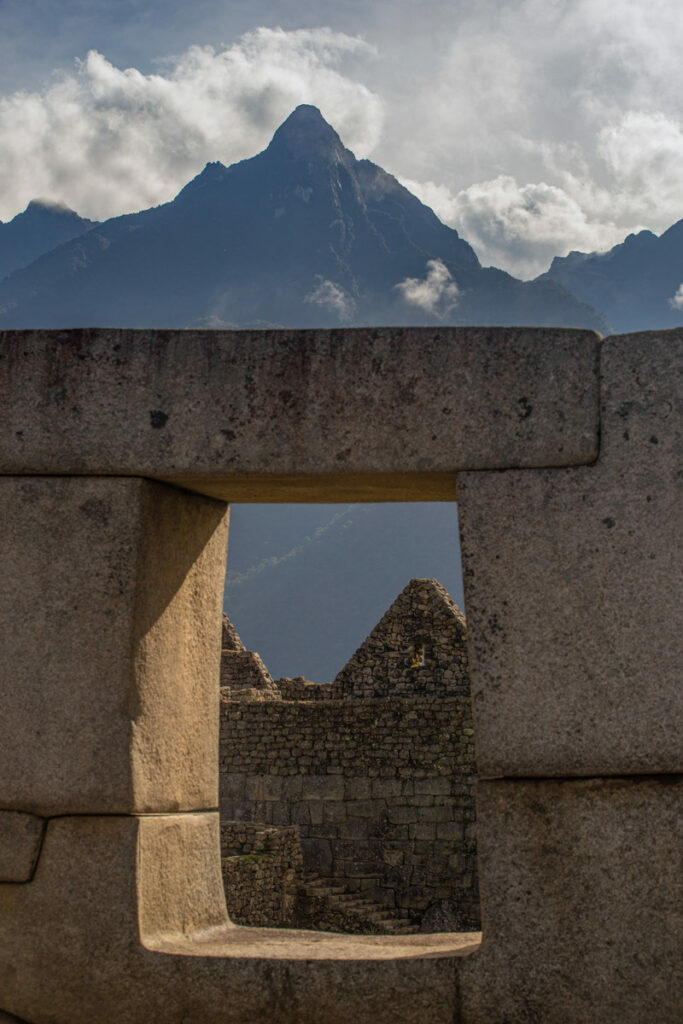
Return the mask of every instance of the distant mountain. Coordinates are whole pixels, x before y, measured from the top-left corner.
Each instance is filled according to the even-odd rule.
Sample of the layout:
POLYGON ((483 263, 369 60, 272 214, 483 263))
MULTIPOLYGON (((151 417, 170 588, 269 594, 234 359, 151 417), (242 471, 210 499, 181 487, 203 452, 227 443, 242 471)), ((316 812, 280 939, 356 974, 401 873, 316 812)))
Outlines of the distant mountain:
POLYGON ((26 266, 45 253, 89 230, 97 223, 81 217, 72 210, 62 205, 34 199, 25 210, 6 223, 0 222, 0 280, 18 269, 26 266))
POLYGON ((169 203, 138 213, 111 219, 11 275, 0 286, 0 327, 131 326, 316 326, 449 323, 563 325, 607 329, 605 318, 554 281, 522 282, 495 268, 482 268, 471 246, 383 169, 367 160, 357 160, 314 106, 299 106, 276 132, 266 151, 229 167, 212 162, 169 203))
POLYGON ((676 327, 683 325, 683 289, 677 305, 673 300, 683 285, 683 219, 658 236, 650 231, 642 231, 628 236, 623 243, 606 252, 588 254, 574 251, 565 257, 555 257, 548 272, 537 278, 537 282, 553 282, 563 285, 584 302, 597 306, 604 312, 617 333, 676 327))

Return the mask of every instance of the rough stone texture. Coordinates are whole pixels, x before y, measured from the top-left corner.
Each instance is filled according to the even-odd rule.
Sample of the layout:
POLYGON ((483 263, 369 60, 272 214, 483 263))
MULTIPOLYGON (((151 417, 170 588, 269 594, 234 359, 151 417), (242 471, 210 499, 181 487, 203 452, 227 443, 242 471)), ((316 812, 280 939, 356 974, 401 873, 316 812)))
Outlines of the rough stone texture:
POLYGON ((306 679, 302 676, 292 677, 281 677, 274 682, 282 699, 294 701, 326 700, 332 698, 332 688, 330 683, 319 684, 306 679))
POLYGON ((3 544, 0 553, 0 621, 3 627, 0 648, 0 689, 2 693, 2 737, 0 743, 0 807, 44 815, 174 810, 216 807, 218 641, 227 527, 224 505, 162 484, 133 479, 0 478, 0 520, 3 524, 3 544))
POLYGON ((32 876, 38 857, 43 834, 44 820, 34 815, 10 811, 0 811, 0 882, 28 882, 32 876))
POLYGON ((454 497, 452 473, 461 469, 579 464, 595 458, 598 441, 598 336, 591 331, 535 328, 464 328, 443 327, 297 331, 93 330, 0 332, 0 473, 113 474, 162 478, 227 500, 342 500, 346 498, 441 499, 454 497))
MULTIPOLYGON (((479 828, 486 946, 455 935, 364 938, 230 926, 222 892, 217 814, 115 816, 110 783, 137 767, 123 808, 169 802, 190 785, 166 766, 166 750, 186 740, 202 765, 215 763, 215 734, 191 717, 176 663, 210 665, 215 700, 223 551, 202 579, 200 551, 217 543, 222 510, 180 492, 161 501, 161 489, 138 480, 26 480, 0 483, 3 536, 0 601, 3 714, 0 718, 0 808, 51 807, 67 778, 66 798, 90 813, 50 820, 32 882, 0 884, 0 998, 3 1011, 35 1024, 241 1024, 266 1020, 275 1024, 454 1024, 677 1024, 680 1019, 680 778, 499 780, 483 785, 479 828), (215 594, 216 612, 202 605, 206 589, 215 594), (139 746, 130 756, 124 719, 139 746)), ((597 420, 588 414, 596 388, 592 339, 563 332, 531 332, 536 361, 520 358, 526 332, 470 332, 471 356, 431 334, 362 332, 327 355, 323 390, 317 362, 331 336, 312 355, 305 337, 271 335, 271 364, 261 337, 227 387, 222 337, 202 341, 192 334, 122 336, 118 352, 111 332, 3 336, 0 400, 0 471, 144 471, 134 456, 142 450, 150 472, 185 472, 220 481, 259 464, 252 496, 339 495, 359 464, 368 494, 445 496, 439 451, 451 469, 496 468, 498 453, 531 467, 545 454, 580 463, 593 452, 597 420), (547 416, 517 387, 521 378, 547 397, 547 416), (440 420, 431 414, 447 392, 463 402, 440 420), (303 382, 289 409, 277 382, 303 382), (314 468, 299 492, 291 474, 310 459, 314 468), (222 436, 228 405, 236 437, 222 436)), ((486 769, 548 772, 667 770, 674 764, 674 653, 680 636, 680 574, 670 516, 680 507, 680 469, 676 457, 682 334, 609 339, 604 358, 603 450, 598 465, 583 470, 514 472, 465 478, 464 524, 470 641, 475 649, 480 721, 486 769), (493 593, 490 616, 483 613, 483 585, 505 587, 507 574, 520 608, 513 613, 493 593), (488 533, 476 511, 479 501, 492 522, 488 533), (502 534, 516 556, 503 558, 502 534)))
POLYGON ((334 698, 415 695, 470 696, 467 649, 467 631, 465 618, 445 589, 435 579, 412 579, 399 595, 377 625, 334 680, 331 694, 334 698))
POLYGON ((372 1020, 374 1024, 413 1024, 417 1021, 452 1024, 455 1012, 455 958, 478 944, 464 936, 353 937, 284 930, 238 928, 228 923, 220 874, 218 818, 217 814, 180 814, 144 817, 88 816, 51 820, 34 881, 29 885, 0 884, 0 989, 5 1010, 31 1022, 58 1021, 67 1024, 163 1024, 238 1024, 267 1021, 277 1024, 348 1024, 348 1020, 372 1020))
MULTIPOLYGON (((363 893, 352 892, 345 886, 315 877, 305 877, 299 892, 296 905, 296 924, 299 928, 358 935, 383 935, 416 934, 423 929, 410 921, 408 913, 380 904, 363 893)), ((455 929, 432 929, 451 931, 455 929)))
POLYGON ((238 691, 247 690, 268 691, 273 700, 279 698, 280 693, 262 660, 256 652, 223 650, 221 654, 220 673, 220 683, 221 691, 228 695, 238 691))
POLYGON ((679 1024, 683 1007, 683 964, 681 957, 683 898, 683 780, 664 776, 660 779, 514 780, 480 782, 478 795, 479 835, 484 939, 481 949, 460 971, 462 1024, 646 1024, 679 1024))
POLYGON ((312 702, 240 702, 222 699, 220 742, 220 807, 222 818, 299 826, 306 870, 334 880, 377 901, 409 912, 416 921, 433 905, 447 900, 457 907, 458 928, 478 928, 479 915, 476 858, 474 740, 469 699, 452 697, 324 700, 312 702))
POLYGON ((683 330, 611 338, 603 344, 602 450, 596 466, 567 470, 464 474, 457 479, 479 772, 485 776, 541 776, 675 772, 683 770, 683 689, 680 684, 683 644, 681 513, 683 506, 683 444, 681 435, 683 330))
POLYGON ((223 611, 222 618, 221 651, 222 655, 228 652, 244 652, 246 649, 234 626, 227 615, 223 611))
MULTIPOLYGON (((474 749, 467 669, 466 623, 455 603, 435 579, 411 580, 332 685, 318 686, 299 677, 278 682, 279 708, 263 704, 263 689, 221 689, 220 804, 223 817, 297 826, 301 835, 307 871, 404 914, 417 924, 425 915, 439 921, 439 931, 449 919, 453 930, 479 928, 474 811, 474 749)), ((233 648, 242 645, 233 626, 229 642, 233 648)), ((243 653, 224 652, 224 662, 244 657, 243 653)), ((339 918, 325 907, 326 920, 339 918)), ((256 865, 247 869, 258 876, 256 865)))
POLYGON ((221 820, 221 862, 227 909, 231 920, 240 925, 275 927, 297 924, 297 907, 298 893, 303 880, 303 858, 297 827, 268 826, 263 823, 221 820))

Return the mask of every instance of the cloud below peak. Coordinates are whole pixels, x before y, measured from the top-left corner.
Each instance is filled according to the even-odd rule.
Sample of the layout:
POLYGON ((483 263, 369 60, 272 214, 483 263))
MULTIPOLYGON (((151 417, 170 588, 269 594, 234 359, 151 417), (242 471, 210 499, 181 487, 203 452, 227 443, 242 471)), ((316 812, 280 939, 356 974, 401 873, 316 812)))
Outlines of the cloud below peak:
POLYGON ((678 288, 674 296, 670 300, 670 304, 673 309, 679 310, 683 311, 683 283, 681 283, 678 288))
POLYGON ((352 319, 355 308, 355 300, 341 286, 330 280, 319 276, 316 285, 304 299, 306 303, 317 305, 335 314, 341 323, 347 323, 352 319))
POLYGON ((433 259, 426 262, 426 275, 424 279, 414 278, 408 278, 396 285, 406 302, 430 314, 442 318, 457 305, 460 297, 460 291, 449 270, 441 260, 433 259))

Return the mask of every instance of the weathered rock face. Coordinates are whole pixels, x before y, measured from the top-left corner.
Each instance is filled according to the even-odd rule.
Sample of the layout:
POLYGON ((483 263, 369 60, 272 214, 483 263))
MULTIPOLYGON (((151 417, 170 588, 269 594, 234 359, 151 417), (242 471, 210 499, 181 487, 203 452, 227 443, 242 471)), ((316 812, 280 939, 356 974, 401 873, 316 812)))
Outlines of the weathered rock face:
POLYGON ((432 696, 469 696, 466 623, 463 615, 444 588, 434 579, 413 579, 405 588, 358 650, 333 681, 333 697, 432 696))
POLYGON ((602 345, 601 451, 596 465, 559 471, 543 470, 459 474, 458 486, 463 565, 470 637, 470 665, 477 720, 477 751, 480 774, 485 777, 534 776, 600 776, 681 772, 683 764, 680 724, 683 719, 683 689, 680 684, 683 649, 681 510, 683 503, 683 439, 681 435, 683 330, 609 338, 602 345))
POLYGON ((204 752, 217 749, 218 630, 224 566, 228 524, 225 506, 152 481, 135 478, 49 476, 36 478, 0 476, 0 520, 4 526, 0 557, 0 622, 4 627, 0 661, 3 735, 0 744, 0 808, 43 815, 149 813, 171 809, 196 810, 217 805, 215 761, 204 752), (9 582, 19 558, 23 566, 20 576, 9 582))
POLYGON ((282 677, 276 680, 276 686, 283 700, 326 700, 332 696, 332 687, 328 684, 318 684, 301 676, 295 677, 282 677))
POLYGON ((221 701, 220 806, 224 818, 298 825, 307 870, 344 883, 349 889, 366 892, 381 903, 409 911, 415 921, 434 903, 453 899, 459 907, 459 928, 477 927, 478 917, 476 853, 474 740, 469 701, 463 698, 429 698, 251 702, 221 701))
POLYGON ((243 650, 222 652, 220 679, 221 690, 228 696, 243 691, 260 691, 264 696, 266 692, 275 699, 279 697, 279 693, 269 673, 259 655, 255 652, 243 650))
POLYGON ((218 331, 104 330, 0 332, 0 472, 7 474, 63 474, 161 478, 182 488, 231 501, 454 501, 456 470, 575 465, 593 462, 598 453, 598 337, 591 331, 445 327, 433 328, 318 331, 218 331))

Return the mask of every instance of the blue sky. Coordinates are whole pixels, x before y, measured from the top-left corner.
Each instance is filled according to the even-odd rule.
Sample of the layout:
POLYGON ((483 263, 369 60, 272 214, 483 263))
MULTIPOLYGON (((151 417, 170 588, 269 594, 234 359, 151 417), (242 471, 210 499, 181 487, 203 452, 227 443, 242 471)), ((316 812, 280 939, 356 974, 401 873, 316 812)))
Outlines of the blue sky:
POLYGON ((481 258, 527 277, 544 269, 554 254, 608 247, 642 226, 661 231, 683 216, 683 23, 678 0, 439 0, 380 2, 289 0, 285 3, 154 0, 0 0, 0 219, 8 220, 36 196, 64 201, 85 215, 102 218, 167 200, 211 158, 229 163, 263 149, 275 128, 299 101, 316 103, 356 154, 374 159, 405 182, 474 245, 481 258))

